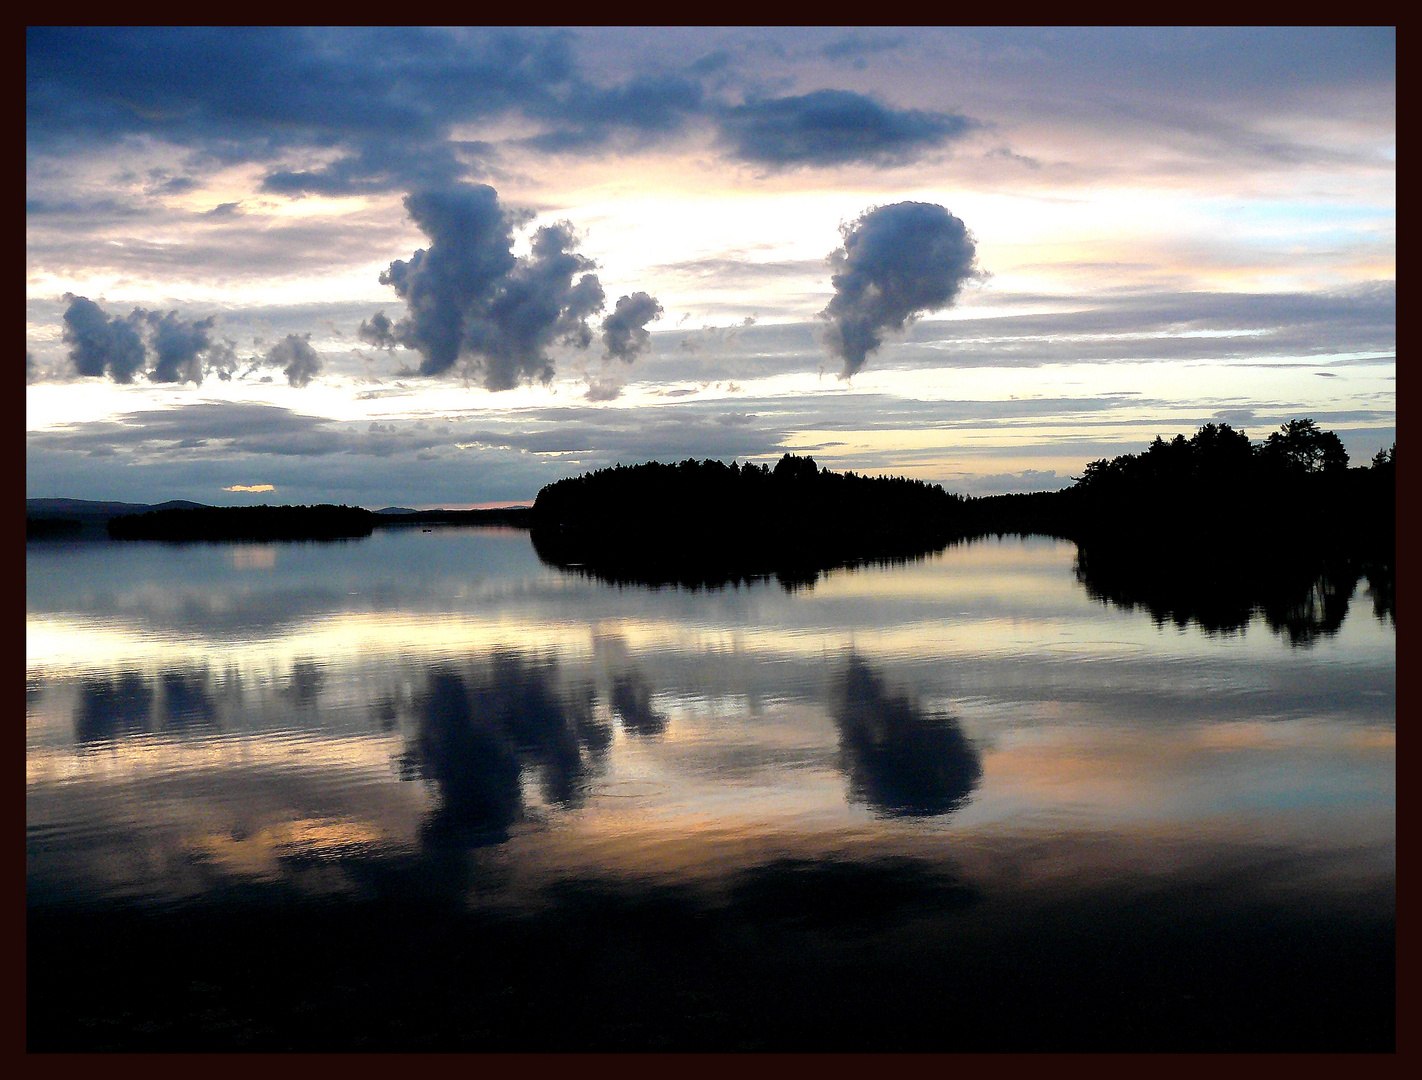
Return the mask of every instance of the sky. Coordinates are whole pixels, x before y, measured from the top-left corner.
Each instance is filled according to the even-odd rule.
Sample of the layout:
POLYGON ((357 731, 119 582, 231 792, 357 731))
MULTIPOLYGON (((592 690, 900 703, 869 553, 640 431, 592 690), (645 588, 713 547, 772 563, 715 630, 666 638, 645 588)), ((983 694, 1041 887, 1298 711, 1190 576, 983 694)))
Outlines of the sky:
POLYGON ((1339 434, 1356 465, 1395 441, 1395 34, 1393 29, 672 28, 548 29, 28 29, 26 54, 27 497, 461 507, 531 502, 544 483, 615 464, 706 458, 771 463, 789 451, 833 469, 915 477, 967 495, 1065 488, 1090 460, 1141 451, 1151 440, 1225 421, 1257 440, 1302 415, 1339 434))

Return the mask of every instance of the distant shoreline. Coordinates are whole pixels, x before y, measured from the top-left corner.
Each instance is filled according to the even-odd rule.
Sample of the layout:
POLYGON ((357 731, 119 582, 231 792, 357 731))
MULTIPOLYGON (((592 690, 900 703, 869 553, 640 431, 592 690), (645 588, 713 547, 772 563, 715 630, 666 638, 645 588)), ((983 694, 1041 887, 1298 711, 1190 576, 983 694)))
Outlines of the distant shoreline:
POLYGON ((172 542, 279 542, 360 539, 383 527, 494 526, 528 528, 532 507, 522 506, 474 510, 431 510, 394 513, 371 511, 358 507, 319 505, 220 507, 191 503, 171 503, 154 506, 74 500, 27 500, 26 540, 142 540, 172 542))

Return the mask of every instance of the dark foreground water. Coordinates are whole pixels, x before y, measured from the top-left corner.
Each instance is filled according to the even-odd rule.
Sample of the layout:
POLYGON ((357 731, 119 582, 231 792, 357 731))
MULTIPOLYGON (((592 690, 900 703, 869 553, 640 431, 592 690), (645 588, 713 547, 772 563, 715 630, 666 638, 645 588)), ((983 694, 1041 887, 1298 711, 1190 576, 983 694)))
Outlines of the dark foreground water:
POLYGON ((1116 606, 1079 581, 1073 544, 1036 538, 977 541, 911 565, 836 572, 793 592, 771 583, 708 591, 619 587, 542 567, 522 531, 410 529, 349 543, 268 545, 32 544, 27 547, 27 1013, 30 1049, 971 1050, 1393 1050, 1395 1013, 1395 645, 1391 611, 1350 580, 1309 633, 1260 617, 1231 633, 1116 606))

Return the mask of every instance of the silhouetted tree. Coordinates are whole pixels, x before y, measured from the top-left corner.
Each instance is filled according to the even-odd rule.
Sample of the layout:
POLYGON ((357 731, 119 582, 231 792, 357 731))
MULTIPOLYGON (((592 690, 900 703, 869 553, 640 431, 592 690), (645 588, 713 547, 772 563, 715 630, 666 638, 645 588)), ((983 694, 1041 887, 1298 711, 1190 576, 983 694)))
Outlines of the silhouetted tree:
POLYGON ((1337 434, 1320 430, 1311 418, 1287 421, 1277 432, 1271 433, 1259 450, 1261 457, 1276 468, 1303 473, 1331 473, 1347 470, 1348 456, 1337 434))

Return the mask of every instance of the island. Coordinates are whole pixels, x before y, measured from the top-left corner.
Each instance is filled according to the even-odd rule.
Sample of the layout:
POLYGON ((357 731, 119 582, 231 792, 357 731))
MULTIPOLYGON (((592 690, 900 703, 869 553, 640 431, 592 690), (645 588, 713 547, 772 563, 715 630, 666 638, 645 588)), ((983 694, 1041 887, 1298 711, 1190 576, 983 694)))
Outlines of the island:
POLYGON ((1128 566, 1131 581, 1144 574, 1199 586, 1315 576, 1324 565, 1387 577, 1393 560, 1395 448, 1379 455, 1368 468, 1349 468, 1340 440, 1308 420, 1292 421, 1258 445, 1226 424, 1206 424, 1190 438, 1156 439, 1144 453, 1091 462, 1072 486, 1058 491, 971 498, 946 492, 941 486, 900 477, 871 477, 820 469, 812 458, 785 454, 774 467, 707 460, 610 468, 555 482, 541 489, 532 511, 532 541, 544 561, 615 582, 711 586, 774 576, 789 589, 811 582, 828 569, 927 557, 950 543, 987 535, 1038 534, 1073 540, 1084 554, 1078 570, 1095 578, 1103 592, 1120 591, 1101 568, 1128 566))

